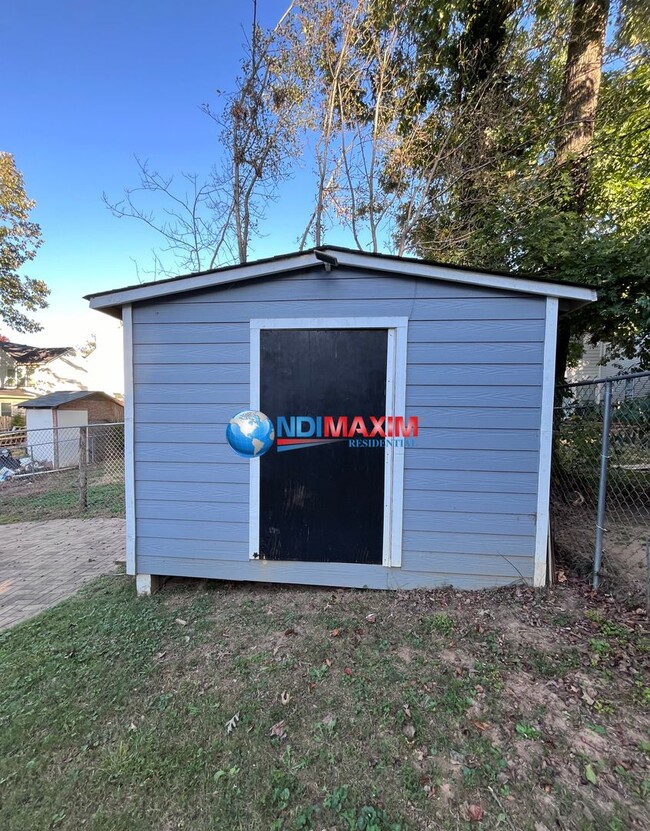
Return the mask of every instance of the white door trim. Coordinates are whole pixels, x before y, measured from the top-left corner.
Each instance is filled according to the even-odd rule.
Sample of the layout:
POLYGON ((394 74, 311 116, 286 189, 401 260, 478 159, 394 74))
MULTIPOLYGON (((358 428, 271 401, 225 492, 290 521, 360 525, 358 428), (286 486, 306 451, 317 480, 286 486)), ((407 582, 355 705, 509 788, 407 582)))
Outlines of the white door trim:
MULTIPOLYGON (((260 333, 262 329, 386 329, 388 333, 386 399, 386 416, 405 415, 408 317, 360 317, 356 318, 288 318, 250 319, 250 405, 253 410, 260 410, 260 333)), ((386 567, 400 567, 402 559, 403 490, 404 480, 404 448, 385 447, 384 489, 384 515, 382 564, 386 567)), ((250 460, 249 519, 249 557, 256 560, 259 555, 260 489, 260 458, 250 460)))

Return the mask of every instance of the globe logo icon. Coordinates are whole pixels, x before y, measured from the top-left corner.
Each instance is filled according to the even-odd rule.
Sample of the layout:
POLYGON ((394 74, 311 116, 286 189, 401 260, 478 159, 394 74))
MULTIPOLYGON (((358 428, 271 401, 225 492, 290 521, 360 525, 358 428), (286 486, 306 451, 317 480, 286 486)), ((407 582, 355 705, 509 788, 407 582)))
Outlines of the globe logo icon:
POLYGON ((275 439, 275 432, 273 422, 263 413, 258 411, 246 410, 238 413, 230 419, 226 432, 226 437, 230 446, 239 456, 250 459, 259 457, 266 453, 272 446, 275 439))

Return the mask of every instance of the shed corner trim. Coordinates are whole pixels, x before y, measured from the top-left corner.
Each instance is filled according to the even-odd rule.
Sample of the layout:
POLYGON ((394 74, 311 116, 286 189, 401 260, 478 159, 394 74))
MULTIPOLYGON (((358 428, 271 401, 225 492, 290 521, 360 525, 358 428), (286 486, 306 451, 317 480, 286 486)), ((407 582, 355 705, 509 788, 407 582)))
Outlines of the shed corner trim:
POLYGON ((535 550, 533 583, 534 587, 543 587, 546 583, 548 540, 550 529, 549 511, 554 401, 556 344, 559 312, 559 300, 555 297, 547 297, 546 304, 541 410, 540 423, 540 443, 538 475, 535 550))

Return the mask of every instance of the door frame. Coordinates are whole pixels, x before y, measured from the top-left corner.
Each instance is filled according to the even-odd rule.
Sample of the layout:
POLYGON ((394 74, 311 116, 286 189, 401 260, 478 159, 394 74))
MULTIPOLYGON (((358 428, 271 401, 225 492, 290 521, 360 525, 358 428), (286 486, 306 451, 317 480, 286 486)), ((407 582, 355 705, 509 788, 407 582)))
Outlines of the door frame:
MULTIPOLYGON (((380 415, 405 415, 408 324, 408 317, 329 317, 325 318, 267 318, 250 320, 250 406, 252 410, 260 410, 260 332, 264 329, 378 329, 387 330, 386 412, 380 415)), ((386 567, 401 567, 402 555, 403 500, 404 470, 404 447, 385 447, 383 541, 382 565, 386 567)), ((249 519, 249 559, 255 559, 259 551, 260 491, 260 457, 250 460, 249 519)))

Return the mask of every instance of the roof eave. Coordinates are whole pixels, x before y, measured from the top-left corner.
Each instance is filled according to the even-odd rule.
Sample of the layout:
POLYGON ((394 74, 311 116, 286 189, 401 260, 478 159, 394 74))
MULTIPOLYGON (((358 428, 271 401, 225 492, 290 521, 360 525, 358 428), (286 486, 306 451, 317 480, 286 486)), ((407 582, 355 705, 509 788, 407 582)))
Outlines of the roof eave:
POLYGON ((122 313, 116 314, 116 309, 124 305, 150 299, 160 298, 179 293, 206 289, 221 285, 241 282, 261 277, 269 277, 277 274, 323 265, 310 252, 295 256, 260 261, 231 268, 203 273, 134 287, 127 287, 113 291, 87 295, 84 299, 89 300, 90 308, 100 310, 120 318, 122 313))
MULTIPOLYGON (((320 250, 336 258, 339 265, 370 271, 440 280, 462 284, 479 285, 500 290, 558 298, 562 311, 569 311, 596 300, 598 294, 592 288, 511 275, 477 271, 413 260, 388 257, 383 258, 364 253, 324 246, 320 250)), ((300 254, 260 261, 231 268, 133 287, 128 287, 86 296, 91 308, 118 318, 122 316, 121 307, 136 302, 167 297, 176 294, 211 288, 313 267, 322 267, 322 263, 311 250, 300 254)))

